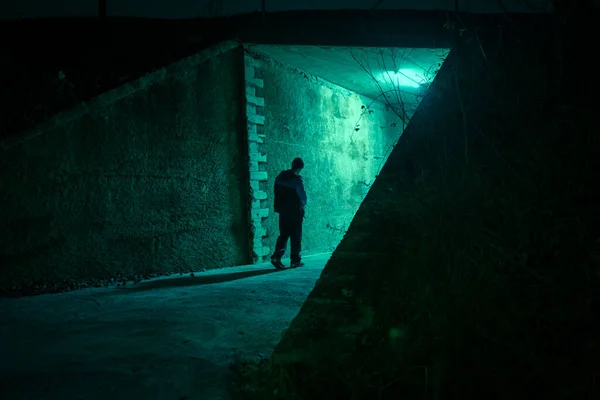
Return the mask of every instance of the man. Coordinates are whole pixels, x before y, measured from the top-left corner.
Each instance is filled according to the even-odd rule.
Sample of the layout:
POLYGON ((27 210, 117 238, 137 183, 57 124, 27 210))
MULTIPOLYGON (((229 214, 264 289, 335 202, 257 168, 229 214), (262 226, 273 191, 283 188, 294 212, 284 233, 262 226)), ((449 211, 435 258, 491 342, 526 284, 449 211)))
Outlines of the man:
POLYGON ((271 258, 271 262, 275 268, 281 269, 285 268, 281 260, 285 252, 288 239, 291 241, 291 268, 295 268, 303 266, 300 254, 301 250, 302 226, 305 211, 304 209, 307 203, 307 196, 304 187, 303 180, 300 173, 304 167, 304 162, 299 158, 295 158, 292 163, 292 168, 281 172, 276 178, 274 188, 274 211, 279 214, 279 228, 280 234, 277 240, 275 251, 271 258))

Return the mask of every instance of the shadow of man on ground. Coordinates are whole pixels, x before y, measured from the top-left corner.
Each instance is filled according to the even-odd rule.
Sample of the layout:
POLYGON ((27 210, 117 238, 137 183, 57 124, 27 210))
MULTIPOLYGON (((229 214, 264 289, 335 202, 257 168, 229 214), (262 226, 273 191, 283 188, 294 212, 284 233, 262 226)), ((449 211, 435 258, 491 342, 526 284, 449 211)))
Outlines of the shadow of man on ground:
POLYGON ((174 288, 221 283, 258 276, 270 274, 283 271, 284 270, 272 269, 266 269, 237 272, 233 273, 215 274, 195 276, 188 276, 176 278, 163 279, 140 283, 134 286, 126 287, 120 289, 125 292, 137 292, 156 289, 174 288))

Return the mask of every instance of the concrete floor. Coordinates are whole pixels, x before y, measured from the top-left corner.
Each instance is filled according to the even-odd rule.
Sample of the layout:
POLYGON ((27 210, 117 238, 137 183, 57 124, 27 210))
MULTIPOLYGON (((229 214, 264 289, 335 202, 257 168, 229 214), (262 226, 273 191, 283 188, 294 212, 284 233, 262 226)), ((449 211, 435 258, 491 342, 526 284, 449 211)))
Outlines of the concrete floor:
POLYGON ((193 276, 177 276, 155 279, 124 288, 90 289, 67 293, 15 299, 0 299, 0 385, 4 399, 62 399, 129 399, 199 399, 216 400, 229 398, 228 391, 235 375, 229 367, 235 360, 268 357, 313 287, 330 255, 305 257, 306 266, 301 269, 279 271, 266 264, 203 272, 193 276))

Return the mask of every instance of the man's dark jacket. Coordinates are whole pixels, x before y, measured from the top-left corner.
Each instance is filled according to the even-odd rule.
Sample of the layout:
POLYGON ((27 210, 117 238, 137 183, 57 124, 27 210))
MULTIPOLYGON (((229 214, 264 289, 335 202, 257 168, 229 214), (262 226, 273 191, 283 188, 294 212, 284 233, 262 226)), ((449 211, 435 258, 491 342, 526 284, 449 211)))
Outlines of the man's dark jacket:
POLYGON ((281 172, 276 178, 274 191, 275 196, 274 203, 274 209, 276 213, 285 214, 303 214, 304 212, 303 208, 307 202, 307 196, 305 191, 302 177, 298 175, 294 174, 292 170, 287 170, 281 172))

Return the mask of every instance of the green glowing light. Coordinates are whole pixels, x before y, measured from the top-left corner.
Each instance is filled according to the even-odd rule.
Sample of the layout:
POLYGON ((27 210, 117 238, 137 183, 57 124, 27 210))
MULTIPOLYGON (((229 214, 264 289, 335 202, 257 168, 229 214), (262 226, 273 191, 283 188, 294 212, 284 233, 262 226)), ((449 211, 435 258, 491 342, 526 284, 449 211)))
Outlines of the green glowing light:
POLYGON ((427 81, 423 75, 416 71, 412 69, 401 69, 396 72, 391 71, 387 72, 387 73, 393 82, 394 83, 399 86, 406 87, 419 88, 419 86, 427 81))

